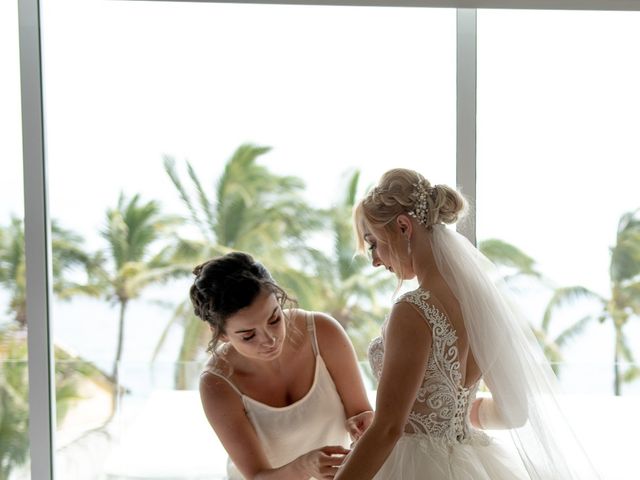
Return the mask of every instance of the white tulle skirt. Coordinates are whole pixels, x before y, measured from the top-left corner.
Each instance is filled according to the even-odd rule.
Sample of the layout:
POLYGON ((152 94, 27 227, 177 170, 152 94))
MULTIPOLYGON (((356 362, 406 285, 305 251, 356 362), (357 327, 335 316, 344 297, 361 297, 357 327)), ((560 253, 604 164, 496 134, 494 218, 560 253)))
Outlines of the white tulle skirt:
POLYGON ((449 443, 423 435, 405 434, 398 442, 383 466, 374 478, 378 480, 509 480, 530 479, 519 457, 508 450, 497 441, 483 435, 461 443, 449 443))

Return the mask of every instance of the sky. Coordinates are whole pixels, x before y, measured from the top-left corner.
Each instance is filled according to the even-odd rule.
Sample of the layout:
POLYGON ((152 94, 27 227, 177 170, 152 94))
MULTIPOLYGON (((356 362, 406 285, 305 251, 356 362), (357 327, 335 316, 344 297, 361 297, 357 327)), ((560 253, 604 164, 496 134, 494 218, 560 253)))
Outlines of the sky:
MULTIPOLYGON (((362 171, 362 187, 372 184, 386 169, 399 166, 417 169, 435 183, 455 184, 455 10, 439 9, 272 6, 64 0, 42 2, 46 142, 50 187, 50 213, 67 227, 82 233, 92 248, 100 245, 99 232, 106 208, 115 204, 119 191, 161 201, 169 213, 185 213, 161 165, 164 154, 192 162, 206 186, 212 189, 224 163, 240 143, 249 142, 274 147, 261 161, 275 172, 300 176, 306 183, 305 196, 317 206, 328 206, 337 199, 346 173, 355 167, 362 171)), ((637 183, 640 176, 640 89, 640 64, 634 61, 640 41, 640 15, 635 12, 551 12, 490 10, 478 13, 478 194, 476 206, 479 239, 500 238, 521 248, 538 262, 538 268, 558 286, 582 284, 602 294, 607 294, 609 249, 614 243, 619 215, 640 207, 637 183)), ((4 167, 0 182, 0 222, 22 209, 16 5, 0 1, 0 63, 8 74, 0 76, 0 155, 4 167)), ((115 339, 115 311, 88 300, 56 305, 54 333, 83 354, 110 357, 115 339), (106 332, 97 339, 90 334, 96 323, 106 332)), ((158 331, 168 319, 166 311, 149 305, 139 306, 127 338, 136 338, 136 347, 124 352, 131 362, 147 362, 158 331)), ((578 362, 595 362, 604 369, 612 356, 607 328, 595 325, 584 340, 570 348, 568 356, 578 362)), ((540 291, 527 303, 535 322, 547 291, 540 291)), ((640 357, 640 328, 628 330, 640 357)))

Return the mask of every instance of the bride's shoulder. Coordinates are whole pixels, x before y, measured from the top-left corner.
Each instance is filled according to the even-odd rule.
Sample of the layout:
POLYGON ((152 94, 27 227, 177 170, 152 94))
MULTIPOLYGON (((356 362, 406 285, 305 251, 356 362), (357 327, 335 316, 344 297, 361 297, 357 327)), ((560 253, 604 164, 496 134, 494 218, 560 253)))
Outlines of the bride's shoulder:
POLYGON ((420 286, 415 289, 407 292, 406 292, 398 297, 395 302, 396 304, 404 302, 416 304, 424 303, 430 300, 433 296, 431 290, 420 286))

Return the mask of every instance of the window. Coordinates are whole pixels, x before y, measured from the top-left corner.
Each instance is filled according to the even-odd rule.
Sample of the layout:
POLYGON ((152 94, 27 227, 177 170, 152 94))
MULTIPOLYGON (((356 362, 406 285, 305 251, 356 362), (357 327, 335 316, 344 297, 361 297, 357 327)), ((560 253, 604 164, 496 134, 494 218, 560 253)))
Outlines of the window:
MULTIPOLYGON (((51 216, 63 228, 83 238, 76 246, 90 258, 102 251, 103 262, 93 272, 78 263, 64 277, 96 296, 74 294, 70 300, 53 299, 54 341, 67 351, 69 368, 90 373, 80 383, 84 400, 71 408, 59 426, 58 439, 68 445, 57 454, 57 476, 85 478, 100 472, 116 479, 140 476, 154 469, 176 478, 224 472, 226 456, 203 416, 195 388, 208 336, 201 322, 187 314, 170 325, 176 313, 189 312, 188 289, 193 278, 187 270, 215 253, 216 244, 252 252, 286 283, 288 264, 310 273, 313 265, 296 252, 313 246, 331 258, 333 235, 313 230, 313 218, 287 213, 294 204, 316 209, 334 207, 347 190, 347 181, 356 169, 361 170, 360 194, 390 167, 401 166, 419 169, 438 183, 455 184, 455 10, 447 9, 348 8, 133 2, 93 2, 65 0, 43 4, 44 77, 51 216), (241 146, 257 155, 256 164, 276 177, 296 176, 305 186, 292 189, 283 212, 310 229, 262 244, 250 243, 251 235, 235 237, 223 228, 189 223, 190 214, 165 168, 168 158, 197 210, 200 199, 185 167, 188 159, 213 209, 224 167, 241 146), (183 217, 175 235, 160 234, 127 263, 116 260, 105 231, 114 238, 133 226, 122 212, 152 203, 159 210, 147 224, 183 217), (149 273, 151 258, 165 247, 171 248, 176 236, 207 246, 189 259, 177 279, 166 279, 124 292, 115 288, 135 276, 134 267, 149 273), (101 448, 105 432, 113 437, 112 449, 101 448), (195 341, 190 329, 200 329, 195 341), (212 450, 221 457, 213 462, 212 450)), ((362 332, 362 343, 369 340, 371 331, 362 332)), ((325 310, 324 305, 311 304, 307 308, 325 310)), ((293 291, 303 304, 304 292, 293 291)))
MULTIPOLYGON (((532 320, 540 329, 545 307, 555 288, 581 286, 604 298, 611 297, 610 248, 615 246, 619 221, 625 213, 637 211, 640 206, 636 183, 640 173, 640 146, 638 142, 640 95, 636 87, 640 79, 640 67, 631 59, 637 56, 640 43, 640 15, 635 12, 596 12, 498 11, 482 10, 478 15, 478 239, 499 238, 517 246, 536 261, 535 268, 544 275, 546 284, 530 298, 532 320)), ((604 306, 590 294, 583 294, 579 300, 555 312, 545 334, 551 342, 565 329, 587 315, 591 317, 584 332, 562 346, 559 360, 565 362, 560 377, 569 391, 609 392, 613 385, 614 334, 610 317, 602 326, 596 321, 604 306)), ((637 351, 640 331, 630 322, 622 331, 631 347, 637 351)), ((621 387, 630 392, 640 391, 640 382, 630 382, 621 387)))
POLYGON ((0 67, 3 73, 0 79, 0 136, 0 157, 2 161, 2 173, 0 177, 0 419, 0 477, 6 478, 11 475, 28 475, 28 465, 30 457, 28 396, 29 392, 27 349, 26 287, 24 275, 25 262, 24 249, 24 199, 22 187, 22 149, 17 2, 1 2, 0 7, 0 67))

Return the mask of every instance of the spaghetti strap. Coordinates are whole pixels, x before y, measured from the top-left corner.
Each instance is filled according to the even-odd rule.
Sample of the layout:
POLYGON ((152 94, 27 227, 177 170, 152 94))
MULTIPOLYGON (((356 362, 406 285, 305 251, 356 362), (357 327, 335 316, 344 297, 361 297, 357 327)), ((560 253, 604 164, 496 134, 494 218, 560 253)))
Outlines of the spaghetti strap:
POLYGON ((211 369, 207 369, 203 371, 202 371, 201 375, 204 375, 205 373, 209 373, 218 377, 226 381, 233 389, 239 396, 244 397, 244 394, 232 383, 230 379, 219 373, 218 373, 211 369))
POLYGON ((319 354, 319 349, 317 341, 316 331, 315 324, 315 319, 313 313, 307 312, 307 319, 306 317, 307 328, 312 340, 312 346, 315 357, 319 354))

